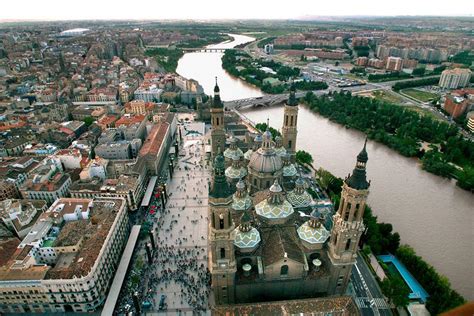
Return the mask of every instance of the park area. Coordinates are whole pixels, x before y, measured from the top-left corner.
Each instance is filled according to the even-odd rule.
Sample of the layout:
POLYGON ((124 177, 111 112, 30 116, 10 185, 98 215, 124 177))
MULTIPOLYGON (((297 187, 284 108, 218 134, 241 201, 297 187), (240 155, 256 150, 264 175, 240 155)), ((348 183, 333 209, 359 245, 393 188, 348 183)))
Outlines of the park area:
POLYGON ((401 90, 401 93, 417 100, 421 102, 427 102, 437 98, 437 94, 417 89, 411 88, 407 88, 409 89, 405 89, 401 90))

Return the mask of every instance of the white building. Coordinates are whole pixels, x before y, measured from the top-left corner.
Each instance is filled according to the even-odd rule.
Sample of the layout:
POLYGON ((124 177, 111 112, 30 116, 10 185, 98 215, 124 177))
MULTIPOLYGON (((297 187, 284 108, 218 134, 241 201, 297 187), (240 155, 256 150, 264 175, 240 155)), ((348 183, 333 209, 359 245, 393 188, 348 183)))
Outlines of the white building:
POLYGON ((27 237, 20 244, 16 250, 2 253, 6 260, 0 271, 0 313, 44 313, 48 314, 70 312, 77 313, 94 311, 104 303, 118 265, 129 232, 127 210, 125 200, 120 198, 100 198, 96 199, 61 199, 50 208, 40 219, 27 237), (67 219, 65 215, 76 216, 67 219))
POLYGON ((105 180, 107 174, 106 169, 109 161, 107 159, 99 158, 101 157, 96 157, 96 158, 90 161, 82 171, 80 174, 80 179, 82 180, 86 180, 91 179, 95 177, 105 180))
POLYGON ((135 90, 134 95, 135 99, 142 100, 146 102, 155 102, 160 100, 160 97, 163 91, 162 89, 158 88, 156 84, 153 84, 149 86, 142 86, 135 90))
POLYGON ((56 152, 55 156, 60 160, 63 165, 65 169, 80 169, 82 168, 82 164, 83 158, 80 150, 78 149, 63 149, 56 152))
POLYGON ((457 69, 449 69, 443 71, 440 78, 439 85, 441 88, 450 89, 455 89, 465 87, 469 84, 472 72, 468 69, 455 68, 457 69))

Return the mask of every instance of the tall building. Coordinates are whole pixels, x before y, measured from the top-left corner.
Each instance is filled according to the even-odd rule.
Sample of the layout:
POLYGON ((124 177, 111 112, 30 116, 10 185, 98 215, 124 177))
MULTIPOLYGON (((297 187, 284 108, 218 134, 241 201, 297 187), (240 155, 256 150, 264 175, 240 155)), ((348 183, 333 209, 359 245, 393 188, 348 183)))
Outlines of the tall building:
POLYGON ((443 71, 440 78, 439 85, 441 88, 450 89, 454 89, 462 87, 465 87, 469 84, 472 73, 469 69, 455 68, 457 69, 449 69, 443 71))
POLYGON ((473 132, 474 134, 474 111, 472 111, 467 113, 467 120, 468 118, 467 126, 472 134, 473 132))
POLYGON ((287 150, 290 155, 294 156, 296 152, 297 125, 298 109, 298 100, 296 99, 295 92, 296 90, 294 84, 290 89, 290 95, 287 103, 284 108, 284 118, 282 130, 282 137, 283 147, 287 150))
POLYGON ((220 91, 219 87, 217 83, 217 76, 216 78, 216 83, 214 89, 214 97, 211 109, 211 123, 212 127, 211 134, 211 153, 212 157, 216 157, 217 153, 225 151, 226 136, 224 120, 224 107, 222 102, 220 98, 220 91))
POLYGON ((214 169, 213 180, 209 190, 209 216, 210 220, 209 227, 209 241, 210 243, 209 256, 211 263, 210 270, 212 274, 212 287, 216 300, 224 304, 234 303, 234 279, 236 271, 236 264, 234 254, 234 247, 232 235, 235 228, 231 217, 230 208, 233 201, 232 196, 233 192, 226 179, 225 172, 225 163, 222 153, 218 153, 214 160, 214 169))
POLYGON ((368 160, 368 156, 366 150, 366 143, 357 157, 357 162, 352 175, 345 179, 342 189, 341 198, 338 211, 333 217, 334 226, 331 233, 331 238, 329 244, 329 257, 332 263, 331 278, 329 292, 337 294, 343 294, 346 290, 350 277, 352 267, 356 261, 358 245, 361 236, 365 228, 363 221, 363 217, 370 184, 366 178, 366 164, 368 160))
POLYGON ((396 71, 401 71, 402 67, 402 58, 398 57, 388 57, 387 60, 386 64, 386 68, 387 70, 396 71))

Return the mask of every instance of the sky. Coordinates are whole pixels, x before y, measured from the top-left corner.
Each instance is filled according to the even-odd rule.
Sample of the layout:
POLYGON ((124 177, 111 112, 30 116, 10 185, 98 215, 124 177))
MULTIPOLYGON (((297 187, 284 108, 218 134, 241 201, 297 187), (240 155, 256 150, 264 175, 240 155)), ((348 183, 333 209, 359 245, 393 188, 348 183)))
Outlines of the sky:
POLYGON ((0 20, 70 20, 93 19, 225 19, 292 19, 310 16, 352 16, 356 15, 373 16, 408 15, 443 15, 450 16, 463 15, 474 16, 474 5, 472 0, 388 0, 384 1, 376 0, 263 0, 139 0, 23 0, 19 1, 1 0, 0 20))

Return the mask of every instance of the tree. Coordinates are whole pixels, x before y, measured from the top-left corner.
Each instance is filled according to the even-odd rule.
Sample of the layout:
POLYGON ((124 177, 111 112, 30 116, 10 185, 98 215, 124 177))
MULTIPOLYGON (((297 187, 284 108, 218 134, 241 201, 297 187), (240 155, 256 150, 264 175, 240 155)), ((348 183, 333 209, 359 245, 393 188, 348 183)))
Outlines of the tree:
POLYGON ((391 276, 386 278, 382 282, 381 287, 382 291, 396 307, 406 307, 409 302, 409 298, 410 290, 408 287, 400 277, 391 276))
POLYGON ((313 162, 313 157, 307 152, 303 150, 299 150, 296 154, 296 161, 301 164, 306 164, 311 166, 313 162))
POLYGON ((85 117, 83 121, 84 121, 85 124, 88 128, 94 121, 94 119, 92 117, 88 116, 89 117, 85 117))
MULTIPOLYGON (((256 128, 262 132, 265 132, 267 129, 267 124, 265 123, 257 123, 255 126, 256 128)), ((272 127, 269 127, 268 129, 272 135, 272 137, 274 140, 276 136, 281 136, 281 133, 277 130, 272 127)))
POLYGON ((425 70, 427 70, 423 67, 419 67, 421 68, 417 68, 413 70, 412 75, 419 76, 423 76, 425 74, 425 70))

